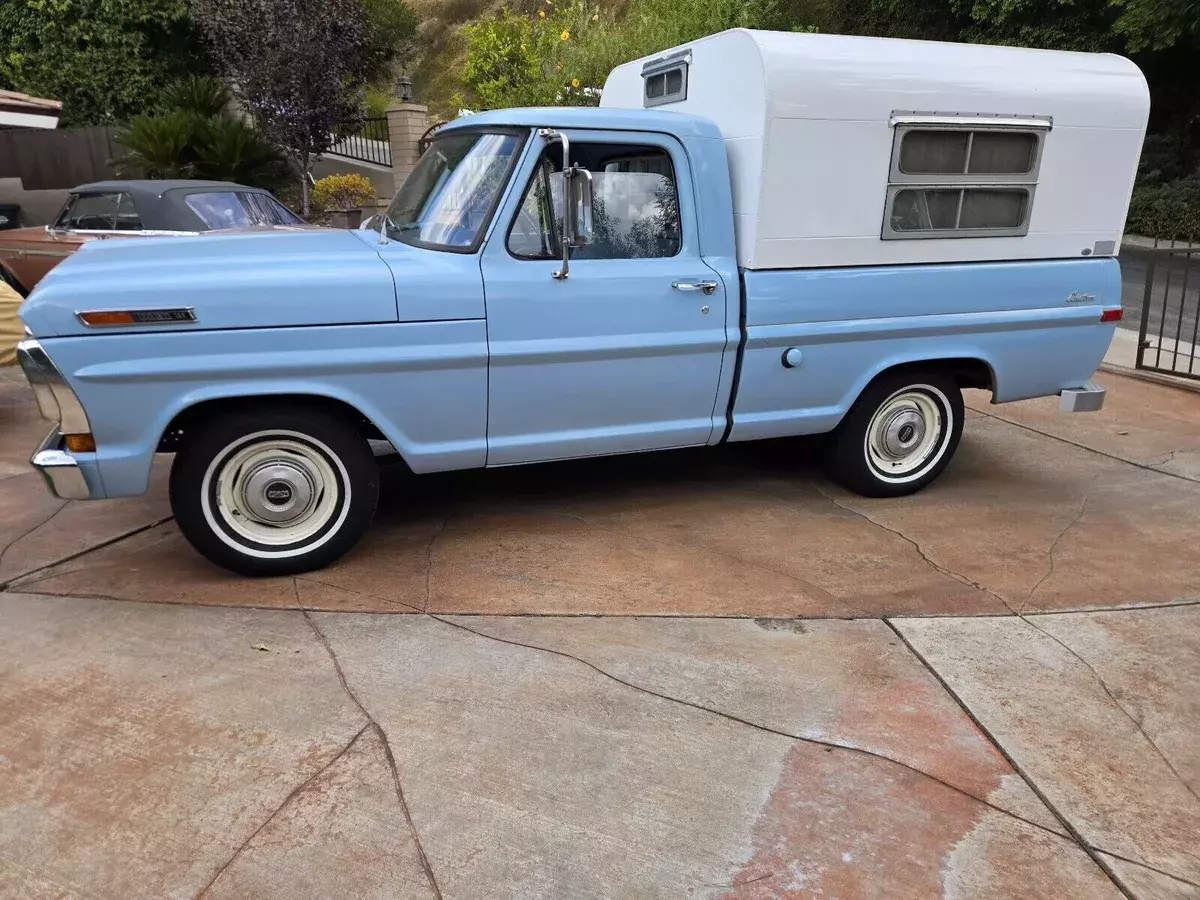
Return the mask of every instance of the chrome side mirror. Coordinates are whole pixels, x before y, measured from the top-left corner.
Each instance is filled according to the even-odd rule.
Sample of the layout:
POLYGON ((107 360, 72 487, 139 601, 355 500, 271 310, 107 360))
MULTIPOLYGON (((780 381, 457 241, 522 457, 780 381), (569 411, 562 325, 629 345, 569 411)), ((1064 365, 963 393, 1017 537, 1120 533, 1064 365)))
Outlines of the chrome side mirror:
POLYGON ((566 201, 566 208, 564 212, 564 242, 572 248, 582 247, 591 243, 594 237, 593 222, 593 185, 592 174, 585 168, 575 165, 565 172, 564 194, 566 201))

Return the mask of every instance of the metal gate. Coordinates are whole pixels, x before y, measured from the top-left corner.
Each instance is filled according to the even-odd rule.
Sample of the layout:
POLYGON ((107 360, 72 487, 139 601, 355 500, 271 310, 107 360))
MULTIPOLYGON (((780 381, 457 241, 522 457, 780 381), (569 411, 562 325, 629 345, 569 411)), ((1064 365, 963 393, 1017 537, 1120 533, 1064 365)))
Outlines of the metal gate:
POLYGON ((1192 242, 1171 242, 1169 246, 1157 242, 1149 251, 1141 309, 1136 365, 1139 369, 1200 380, 1200 350, 1197 345, 1200 334, 1200 246, 1192 242))

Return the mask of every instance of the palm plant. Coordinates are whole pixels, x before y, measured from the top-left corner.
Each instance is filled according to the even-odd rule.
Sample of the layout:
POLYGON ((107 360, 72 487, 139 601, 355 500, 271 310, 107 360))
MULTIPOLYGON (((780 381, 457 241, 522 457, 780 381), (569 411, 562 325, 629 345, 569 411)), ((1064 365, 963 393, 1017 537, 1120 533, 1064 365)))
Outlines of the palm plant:
POLYGON ((192 147, 196 123, 196 116, 189 111, 178 109, 164 115, 139 115, 132 120, 127 128, 116 136, 115 141, 129 151, 113 160, 114 169, 123 177, 134 175, 155 178, 170 178, 191 177, 194 165, 192 147))
POLYGON ((286 163, 281 153, 263 138, 255 128, 246 121, 226 116, 217 115, 197 122, 193 147, 195 155, 193 170, 196 177, 218 180, 230 180, 255 186, 272 186, 285 176, 286 163))
POLYGON ((221 80, 206 77, 192 77, 169 88, 165 95, 170 108, 164 113, 138 115, 114 140, 129 151, 112 161, 117 172, 124 177, 135 175, 154 178, 202 178, 233 181, 271 188, 286 178, 286 163, 281 153, 248 122, 226 112, 232 95, 221 80))
POLYGON ((170 110, 187 110, 205 119, 221 115, 226 111, 232 100, 232 93, 224 81, 207 76, 192 76, 171 86, 164 94, 164 108, 170 110))

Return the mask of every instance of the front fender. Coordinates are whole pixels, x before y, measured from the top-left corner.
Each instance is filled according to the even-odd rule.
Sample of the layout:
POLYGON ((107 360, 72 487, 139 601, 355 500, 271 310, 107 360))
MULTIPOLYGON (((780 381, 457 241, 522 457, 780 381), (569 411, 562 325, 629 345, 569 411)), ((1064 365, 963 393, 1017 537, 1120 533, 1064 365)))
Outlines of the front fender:
POLYGON ((176 416, 199 403, 229 398, 254 398, 266 404, 277 395, 308 395, 342 401, 370 419, 416 472, 475 467, 486 464, 487 343, 484 320, 180 333, 111 335, 43 341, 87 411, 97 444, 95 459, 107 497, 133 496, 146 491, 150 466, 163 433, 176 416))

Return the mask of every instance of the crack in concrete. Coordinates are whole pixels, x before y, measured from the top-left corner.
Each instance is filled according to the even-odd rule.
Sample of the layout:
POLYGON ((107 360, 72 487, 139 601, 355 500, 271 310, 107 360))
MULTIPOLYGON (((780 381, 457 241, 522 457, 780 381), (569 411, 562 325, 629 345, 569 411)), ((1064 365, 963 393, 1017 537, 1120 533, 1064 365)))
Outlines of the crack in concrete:
POLYGON ((1195 888, 1200 889, 1200 883, 1195 882, 1183 877, 1150 865, 1142 861, 1134 860, 1108 850, 1101 848, 1097 848, 1098 852, 1102 853, 1113 858, 1164 876, 1188 886, 1195 888))
MULTIPOLYGON (((1185 789, 1200 802, 1197 792, 1182 776, 1160 747, 1146 731, 1141 722, 1119 701, 1098 671, 1063 641, 1034 622, 1024 612, 1024 602, 1020 608, 1015 608, 1001 595, 961 574, 948 569, 936 563, 927 555, 916 541, 898 531, 876 521, 865 514, 844 505, 818 488, 818 492, 834 505, 857 515, 869 522, 907 541, 932 568, 962 583, 971 585, 1001 602, 1011 614, 1053 641, 1087 668, 1099 686, 1112 703, 1133 725, 1185 789)), ((1053 571, 1054 550, 1063 537, 1083 516, 1097 480, 1093 479, 1077 514, 1055 540, 1048 551, 1051 567, 1026 598, 1025 604, 1053 571)), ((891 626, 890 617, 880 617, 891 626)))
MULTIPOLYGON (((0 551, 0 565, 2 565, 5 556, 12 547, 32 534, 55 518, 63 509, 65 509, 69 502, 64 500, 47 516, 8 542, 0 551)), ((14 578, 18 578, 22 576, 18 574, 14 578)), ((7 582, 6 583, 0 585, 1 589, 7 582)))
POLYGON ((698 889, 700 890, 714 888, 724 890, 732 890, 739 891, 743 888, 753 884, 778 877, 777 873, 773 872, 767 873, 745 881, 735 884, 731 882, 723 883, 713 883, 700 885, 697 889, 689 890, 689 894, 698 889))
POLYGON ((222 864, 211 878, 196 895, 195 900, 202 900, 221 877, 243 853, 252 842, 289 804, 317 779, 326 772, 345 755, 371 726, 369 722, 356 733, 346 745, 342 747, 314 773, 300 784, 291 790, 283 800, 235 850, 233 854, 222 864))
MULTIPOLYGON (((981 584, 960 573, 945 567, 933 560, 924 550, 918 542, 899 531, 872 518, 865 513, 844 504, 815 485, 813 489, 835 507, 858 517, 879 528, 892 534, 908 543, 920 557, 930 568, 962 585, 971 587, 997 600, 1013 614, 1017 614, 1011 605, 1000 595, 981 584)), ((885 618, 885 616, 877 616, 874 618, 885 618)))
POLYGON ((363 704, 349 685, 340 663, 330 643, 308 611, 301 603, 295 577, 293 577, 293 584, 300 611, 329 656, 341 685, 348 696, 366 718, 383 746, 398 800, 421 865, 435 900, 443 900, 434 872, 422 844, 403 790, 395 757, 385 730, 363 704))
MULTIPOLYGON (((50 572, 53 568, 88 555, 143 532, 164 524, 172 520, 174 516, 168 516, 124 532, 78 551, 16 575, 7 580, 0 580, 0 591, 19 586, 17 582, 35 584, 50 578, 87 570, 108 567, 112 564, 104 564, 97 566, 90 565, 62 572, 50 572)), ((45 525, 53 515, 40 524, 45 525)), ((63 506, 68 505, 65 500, 63 506)))
POLYGON ((1095 476, 1085 492, 1083 500, 1077 513, 1053 540, 1047 552, 1048 558, 1048 565, 1047 570, 1029 592, 1015 613, 1019 616, 1023 614, 1026 607, 1040 588, 1054 573, 1056 564, 1055 552, 1059 544, 1070 530, 1082 520, 1099 476, 1095 476))
POLYGON ((1171 451, 1165 455, 1163 459, 1156 461, 1147 460, 1143 463, 1152 468, 1156 468, 1167 465, 1169 463, 1174 461, 1177 454, 1189 454, 1200 453, 1200 448, 1180 448, 1171 451))
MULTIPOLYGON (((958 794, 1023 823, 1061 838, 1067 837, 1060 832, 999 806, 918 767, 878 752, 854 746, 784 731, 746 719, 713 707, 669 695, 624 679, 583 658, 562 650, 500 637, 433 613, 425 612, 413 605, 359 591, 342 588, 349 592, 403 607, 449 627, 469 633, 477 637, 507 645, 545 653, 573 661, 620 685, 638 692, 709 714, 767 733, 792 740, 872 758, 900 767, 936 783, 958 794)), ((308 619, 307 610, 301 609, 308 619)))
MULTIPOLYGON (((756 569, 781 576, 811 589, 825 599, 858 613, 865 617, 870 615, 869 611, 855 605, 808 580, 788 572, 748 560, 717 547, 702 544, 692 545, 681 542, 665 540, 659 537, 642 539, 656 543, 688 550, 711 553, 756 569)), ((629 537, 620 532, 597 524, 578 514, 556 511, 549 514, 578 521, 598 531, 624 538, 629 537)))
POLYGON ((1024 617, 1018 616, 1025 622, 1056 643, 1087 669, 1111 702, 1133 725, 1175 777, 1199 804, 1200 795, 1178 770, 1159 746, 1146 731, 1141 720, 1137 717, 1118 700, 1103 677, 1081 654, 1076 651, 1064 640, 1024 617))
POLYGON ((727 720, 762 732, 832 750, 838 750, 879 760, 900 767, 1013 819, 1062 839, 1067 839, 1064 834, 995 804, 914 765, 872 750, 777 729, 716 708, 661 692, 633 682, 614 674, 582 657, 551 647, 500 637, 434 614, 425 613, 428 618, 487 640, 553 655, 573 661, 622 686, 656 698, 720 717, 727 720))
POLYGON ((1147 464, 1124 458, 1054 434, 990 413, 979 410, 975 410, 985 417, 1040 435, 1131 466, 1161 475, 1200 484, 1200 479, 1193 478, 1180 474, 1159 469, 1147 464))
POLYGON ((424 598, 420 612, 426 612, 431 598, 431 579, 433 564, 433 551, 435 542, 445 532, 451 515, 447 513, 443 516, 440 526, 430 537, 425 549, 424 584, 424 598))
POLYGON ((1106 851, 1091 844, 1036 784, 1032 778, 1007 751, 996 737, 972 711, 966 703, 929 661, 907 638, 889 618, 883 620, 902 643, 925 668, 1001 755, 1063 827, 1074 841, 1113 884, 1128 900, 1139 900, 1124 885, 1109 866, 1097 854, 1106 851))

